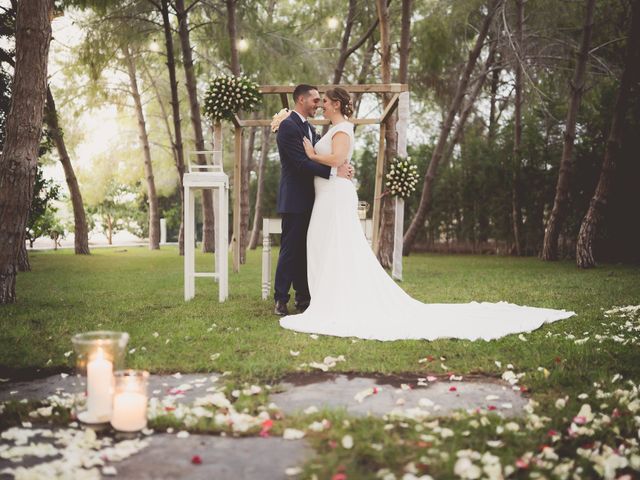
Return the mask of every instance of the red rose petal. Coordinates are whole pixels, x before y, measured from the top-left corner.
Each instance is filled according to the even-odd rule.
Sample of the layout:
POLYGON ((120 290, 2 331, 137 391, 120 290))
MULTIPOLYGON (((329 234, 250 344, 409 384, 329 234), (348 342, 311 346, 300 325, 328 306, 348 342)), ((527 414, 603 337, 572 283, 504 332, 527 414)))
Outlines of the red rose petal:
POLYGON ((493 405, 489 405, 488 408, 489 411, 493 411, 497 409, 497 407, 493 405))
POLYGON ((201 458, 199 455, 193 455, 191 461, 192 464, 198 465, 202 463, 202 459, 201 458))
POLYGON ((331 478, 331 480, 347 480, 348 476, 344 473, 335 473, 331 478))
POLYGON ((450 393, 451 392, 457 391, 457 388, 455 386, 451 386, 449 389, 450 393))

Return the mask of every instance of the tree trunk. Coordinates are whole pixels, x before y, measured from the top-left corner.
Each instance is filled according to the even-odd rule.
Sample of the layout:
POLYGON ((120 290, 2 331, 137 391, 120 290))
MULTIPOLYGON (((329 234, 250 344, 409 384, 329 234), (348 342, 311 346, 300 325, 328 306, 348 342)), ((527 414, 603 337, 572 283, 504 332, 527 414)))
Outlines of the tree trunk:
POLYGON ((229 37, 230 47, 230 70, 235 76, 239 76, 241 74, 241 70, 239 60, 237 44, 237 32, 236 9, 237 0, 226 0, 227 14, 227 29, 229 37))
MULTIPOLYGON (((17 268, 19 272, 24 272, 31 271, 31 268, 25 241, 23 240, 19 245, 19 249, 17 259, 17 268)), ((33 246, 33 242, 30 241, 31 249, 33 246)))
POLYGON ((240 234, 240 264, 246 264, 246 251, 249 244, 249 227, 250 205, 250 173, 252 165, 255 146, 256 127, 250 129, 246 144, 246 148, 243 148, 242 163, 241 188, 241 211, 240 234))
POLYGON ((90 254, 88 239, 88 229, 81 191, 67 150, 62 130, 59 125, 56 105, 49 86, 47 86, 47 98, 44 119, 50 134, 56 146, 60 161, 64 169, 67 184, 70 194, 74 215, 74 238, 75 254, 90 254))
MULTIPOLYGON (((249 173, 249 159, 252 154, 252 143, 255 136, 255 129, 252 129, 248 141, 249 143, 248 148, 243 141, 241 154, 240 197, 240 228, 238 242, 239 246, 240 264, 246 264, 246 251, 249 241, 248 235, 250 210, 249 173)), ((226 0, 227 16, 227 30, 229 38, 230 48, 230 69, 234 76, 238 76, 242 75, 237 45, 237 0, 226 0)))
POLYGON ((446 164, 451 157, 456 144, 460 142, 463 135, 465 124, 472 110, 476 100, 486 80, 487 75, 491 68, 494 60, 497 42, 493 42, 489 54, 476 81, 461 110, 458 115, 458 122, 456 126, 451 140, 448 145, 446 152, 443 156, 443 163, 446 164))
POLYGON ((545 232, 542 255, 542 260, 553 261, 558 259, 558 238, 565 219, 568 202, 573 150, 576 130, 577 116, 585 86, 586 67, 589 54, 593 24, 593 18, 595 6, 595 0, 587 0, 584 26, 582 36, 582 40, 573 78, 570 84, 572 94, 565 124, 565 131, 562 157, 560 165, 553 208, 545 232))
POLYGON ((168 0, 161 0, 161 11, 167 58, 167 66, 169 73, 171 96, 171 103, 173 115, 174 135, 173 149, 175 153, 175 162, 179 178, 180 202, 180 225, 178 241, 179 247, 179 254, 184 256, 184 193, 183 178, 185 170, 184 153, 181 129, 181 118, 179 102, 178 87, 175 62, 175 56, 168 4, 168 0))
POLYGON ((107 224, 108 232, 107 230, 108 236, 107 234, 108 240, 108 245, 112 245, 113 231, 113 220, 112 218, 109 214, 107 217, 107 224))
MULTIPOLYGON (((184 0, 175 0, 176 12, 179 24, 179 35, 181 43, 187 90, 189 98, 191 118, 195 139, 196 150, 201 151, 205 150, 204 140, 200 110, 197 94, 197 85, 193 63, 189 34, 188 19, 184 4, 184 0)), ((203 252, 215 252, 215 242, 213 201, 212 192, 208 189, 203 189, 202 194, 203 220, 203 243, 202 248, 203 252)), ((206 157, 200 154, 196 156, 199 164, 206 164, 206 157)))
POLYGON ((493 145, 495 142, 496 133, 497 129, 496 108, 496 101, 497 91, 499 83, 500 73, 500 68, 493 68, 491 85, 490 108, 489 124, 488 133, 488 139, 490 144, 493 145))
POLYGON ((597 232, 604 218, 608 201, 613 187, 616 162, 620 153, 622 140, 622 128, 624 124, 624 118, 629 106, 629 100, 634 97, 630 94, 633 84, 633 72, 640 59, 637 47, 640 43, 640 2, 636 1, 632 3, 632 20, 629 35, 627 41, 625 66, 616 100, 608 138, 606 143, 603 162, 598 183, 587 212, 582 222, 577 241, 576 252, 576 261, 579 268, 590 268, 596 265, 594 253, 594 244, 597 232))
POLYGON ((516 51, 514 52, 515 60, 515 93, 514 116, 514 135, 513 158, 512 181, 512 226, 513 230, 515 251, 518 256, 522 255, 522 237, 521 233, 522 221, 519 186, 520 180, 520 174, 522 159, 522 151, 521 147, 522 135, 523 71, 522 65, 524 48, 523 43, 524 0, 516 0, 516 51))
MULTIPOLYGON (((393 256, 395 240, 395 215, 396 200, 390 194, 382 198, 381 221, 379 240, 378 259, 384 268, 393 268, 393 256)), ((399 50, 400 59, 399 84, 408 83, 408 71, 410 44, 411 10, 412 0, 402 0, 401 39, 399 50)), ((396 126, 398 117, 396 112, 388 118, 385 127, 385 172, 395 160, 397 153, 397 137, 396 126)), ((382 51, 390 54, 389 12, 388 8, 389 2, 387 2, 386 17, 386 31, 382 27, 382 17, 380 16, 382 51)), ((391 83, 390 56, 386 60, 382 54, 383 83, 391 83)), ((386 105, 390 96, 386 96, 385 103, 386 105)))
MULTIPOLYGON (((359 73, 357 79, 357 84, 365 84, 370 73, 373 67, 372 59, 375 52, 375 47, 378 41, 371 36, 366 49, 364 53, 359 73)), ((357 116, 360 106, 363 94, 361 93, 354 93, 354 114, 357 116)))
MULTIPOLYGON (((349 48, 349 43, 351 34, 356 17, 356 8, 357 4, 356 0, 349 0, 349 4, 346 23, 342 38, 339 56, 334 69, 333 85, 338 85, 341 81, 348 58, 366 42, 372 35, 379 23, 379 18, 377 18, 358 40, 349 48)), ((389 1, 385 2, 388 6, 389 1)))
POLYGON ((51 33, 50 16, 53 6, 50 0, 19 1, 17 8, 16 27, 16 58, 13 82, 11 107, 6 119, 5 130, 6 134, 2 155, 0 159, 0 304, 15 303, 16 263, 20 248, 23 243, 28 214, 33 192, 42 127, 43 113, 46 96, 47 62, 51 33))
MULTIPOLYGON (((391 268, 393 263, 393 249, 395 214, 395 203, 393 197, 388 195, 382 198, 380 226, 376 253, 379 261, 384 268, 391 268)), ((390 15, 387 0, 376 0, 380 31, 381 53, 381 75, 382 83, 391 83, 391 55, 390 32, 390 15)), ((390 115, 385 124, 385 141, 384 172, 388 169, 396 154, 396 136, 395 127, 396 115, 390 115)), ((390 96, 385 94, 384 102, 385 108, 390 100, 390 96)))
MULTIPOLYGON (((168 137, 170 141, 175 165, 179 165, 182 160, 178 155, 178 151, 176 147, 176 142, 169 121, 169 115, 167 111, 159 89, 153 75, 149 71, 144 62, 143 63, 144 71, 155 92, 157 100, 161 110, 163 122, 164 122, 168 137)), ((179 191, 180 197, 179 204, 181 212, 181 219, 178 236, 179 252, 180 255, 184 255, 183 222, 182 218, 183 214, 183 199, 184 195, 183 186, 183 182, 184 166, 182 169, 178 169, 179 179, 179 191)))
POLYGON ((263 128, 262 133, 262 141, 259 164, 258 169, 257 186, 253 224, 249 246, 251 250, 256 249, 259 238, 259 233, 261 229, 262 212, 264 185, 264 174, 268 157, 270 142, 270 138, 271 131, 269 126, 263 128))
POLYGON ((145 173, 147 184, 147 189, 149 205, 149 249, 159 249, 160 235, 160 225, 158 205, 158 200, 155 185, 145 118, 138 86, 135 62, 127 44, 123 49, 127 64, 127 69, 130 82, 131 92, 134 102, 138 123, 139 137, 143 151, 145 173))
POLYGON ((431 208, 433 183, 436 177, 438 166, 443 156, 450 131, 455 117, 463 100, 473 70, 482 48, 490 26, 501 0, 492 0, 487 13, 477 37, 474 47, 470 53, 463 73, 459 81, 455 95, 441 129, 438 141, 432 155, 424 180, 422 193, 418 209, 404 237, 404 243, 403 252, 408 255, 412 248, 418 233, 424 225, 427 215, 431 208))
POLYGON ((399 50, 400 61, 399 68, 399 83, 408 83, 408 76, 409 54, 411 46, 411 35, 410 30, 411 24, 412 0, 402 0, 401 34, 401 38, 399 50))

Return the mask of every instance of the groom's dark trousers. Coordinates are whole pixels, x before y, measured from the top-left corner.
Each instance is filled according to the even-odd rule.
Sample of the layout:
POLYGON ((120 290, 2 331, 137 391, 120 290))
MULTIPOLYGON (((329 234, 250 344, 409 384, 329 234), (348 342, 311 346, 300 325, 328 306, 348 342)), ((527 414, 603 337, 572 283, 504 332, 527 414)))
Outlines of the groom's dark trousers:
POLYGON ((318 139, 314 129, 304 122, 296 112, 292 112, 289 117, 281 122, 277 135, 277 142, 281 163, 281 175, 277 205, 277 211, 282 217, 282 230, 281 245, 275 279, 275 300, 287 303, 290 297, 289 292, 292 285, 296 293, 295 298, 297 303, 307 303, 310 299, 307 277, 306 238, 315 195, 313 183, 314 175, 329 179, 331 171, 330 167, 319 164, 309 159, 305 153, 303 146, 303 137, 310 138, 314 144, 318 139))

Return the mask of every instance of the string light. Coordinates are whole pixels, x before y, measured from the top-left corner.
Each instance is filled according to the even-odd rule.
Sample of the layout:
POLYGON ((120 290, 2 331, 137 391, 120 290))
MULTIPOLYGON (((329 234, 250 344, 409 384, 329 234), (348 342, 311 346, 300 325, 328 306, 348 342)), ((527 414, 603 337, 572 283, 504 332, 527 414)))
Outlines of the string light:
POLYGON ((237 48, 240 52, 244 52, 248 50, 249 46, 249 42, 244 38, 241 38, 237 43, 237 48))
POLYGON ((339 24, 339 23, 338 19, 334 17, 330 17, 327 21, 327 25, 330 30, 334 30, 338 28, 339 24))
POLYGON ((153 39, 150 45, 150 49, 152 52, 156 52, 156 53, 160 51, 160 47, 156 39, 153 39))

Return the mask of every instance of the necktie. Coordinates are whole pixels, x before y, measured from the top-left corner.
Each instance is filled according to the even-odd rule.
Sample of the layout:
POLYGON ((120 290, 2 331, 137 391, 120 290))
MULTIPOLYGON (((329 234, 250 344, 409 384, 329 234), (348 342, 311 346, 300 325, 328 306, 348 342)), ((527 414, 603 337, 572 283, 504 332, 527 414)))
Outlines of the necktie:
POLYGON ((303 122, 303 127, 307 133, 309 140, 313 142, 313 138, 310 125, 308 121, 304 121, 306 122, 303 122))

